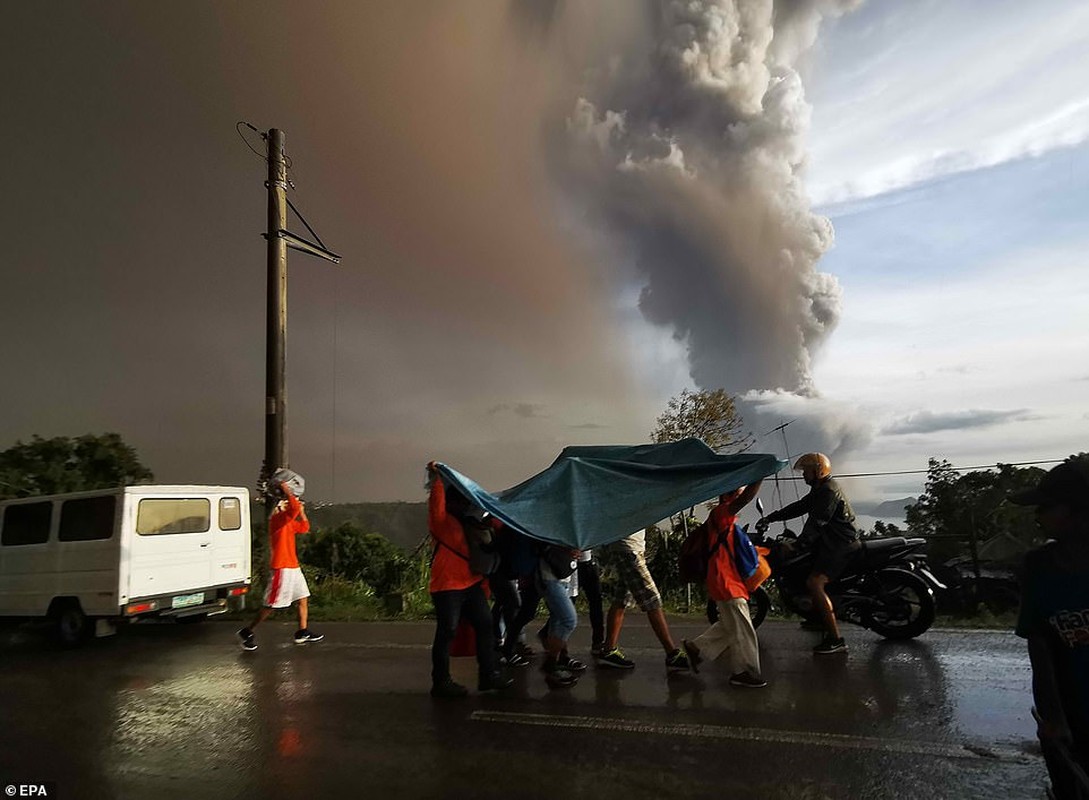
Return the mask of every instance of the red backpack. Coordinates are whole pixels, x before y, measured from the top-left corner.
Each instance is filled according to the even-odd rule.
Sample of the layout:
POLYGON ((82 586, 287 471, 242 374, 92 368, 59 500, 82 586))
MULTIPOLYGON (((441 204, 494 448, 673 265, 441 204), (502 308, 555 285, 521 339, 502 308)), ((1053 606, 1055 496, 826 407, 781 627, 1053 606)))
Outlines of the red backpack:
POLYGON ((710 559, 717 549, 723 542, 721 535, 710 548, 706 547, 707 530, 706 523, 702 523, 691 529, 681 546, 678 557, 678 568, 680 579, 687 583, 702 583, 706 581, 710 559))

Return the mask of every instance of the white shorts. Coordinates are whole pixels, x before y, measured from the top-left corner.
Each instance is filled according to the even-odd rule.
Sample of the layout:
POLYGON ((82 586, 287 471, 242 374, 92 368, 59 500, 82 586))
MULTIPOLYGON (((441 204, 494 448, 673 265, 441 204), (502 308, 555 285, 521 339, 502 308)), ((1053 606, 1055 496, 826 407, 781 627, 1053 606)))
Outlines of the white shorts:
POLYGON ((311 596, 301 569, 297 568, 280 568, 271 570, 264 598, 264 606, 272 608, 286 608, 296 601, 311 596))

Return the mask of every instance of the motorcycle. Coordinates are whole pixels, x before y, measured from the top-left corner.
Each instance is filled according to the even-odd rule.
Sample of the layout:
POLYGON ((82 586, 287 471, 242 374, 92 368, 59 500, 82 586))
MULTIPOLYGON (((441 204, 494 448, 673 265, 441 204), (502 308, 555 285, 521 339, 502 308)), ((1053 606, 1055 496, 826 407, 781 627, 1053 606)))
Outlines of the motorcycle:
MULTIPOLYGON (((935 591, 947 588, 933 575, 927 564, 924 538, 891 537, 882 539, 864 539, 841 575, 827 584, 825 590, 834 605, 837 618, 872 630, 880 636, 891 639, 910 639, 921 635, 934 623, 936 608, 935 591)), ((762 503, 756 504, 761 517, 750 537, 754 544, 769 548, 768 560, 772 570, 771 579, 784 606, 811 622, 820 623, 806 586, 813 559, 813 551, 800 551, 791 546, 798 538, 789 528, 777 538, 768 538, 762 503)), ((762 587, 750 596, 750 614, 755 627, 766 617, 771 604, 770 594, 762 587)))

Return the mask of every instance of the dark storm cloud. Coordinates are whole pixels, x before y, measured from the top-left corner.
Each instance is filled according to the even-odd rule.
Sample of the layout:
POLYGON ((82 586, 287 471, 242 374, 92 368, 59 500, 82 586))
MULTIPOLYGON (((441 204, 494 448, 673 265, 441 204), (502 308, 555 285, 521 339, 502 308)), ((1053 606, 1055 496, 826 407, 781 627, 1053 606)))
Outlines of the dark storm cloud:
POLYGON ((1038 418, 1027 409, 1009 410, 1004 411, 972 409, 963 411, 939 413, 924 411, 909 415, 884 428, 883 433, 891 435, 924 434, 950 430, 959 430, 989 427, 1007 422, 1032 420, 1038 418))
POLYGON ((422 462, 443 459, 497 489, 548 465, 575 429, 590 444, 604 428, 619 441, 643 440, 656 414, 614 317, 615 298, 637 280, 644 319, 672 330, 687 346, 692 377, 702 386, 812 392, 810 358, 837 322, 839 287, 814 265, 832 239, 828 221, 810 212, 800 182, 807 111, 795 65, 832 2, 793 2, 772 14, 770 2, 633 3, 231 3, 151 4, 119 1, 107 5, 18 3, 5 10, 5 113, 0 148, 10 154, 0 211, 7 222, 0 315, 10 342, 5 366, 20 379, 6 393, 0 447, 21 438, 116 430, 132 443, 161 480, 253 485, 261 460, 264 403, 265 173, 234 132, 236 120, 285 129, 296 204, 344 263, 337 268, 293 252, 290 257, 288 391, 290 464, 307 476, 314 499, 418 498, 422 462))

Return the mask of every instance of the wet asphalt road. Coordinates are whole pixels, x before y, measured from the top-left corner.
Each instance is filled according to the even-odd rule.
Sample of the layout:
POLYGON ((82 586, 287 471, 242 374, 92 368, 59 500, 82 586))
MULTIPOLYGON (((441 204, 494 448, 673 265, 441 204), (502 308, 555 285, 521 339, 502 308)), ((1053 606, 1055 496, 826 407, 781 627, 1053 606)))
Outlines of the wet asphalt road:
MULTIPOLYGON (((1042 798, 1045 775, 1030 715, 1030 673, 1023 643, 1009 634, 934 630, 915 642, 884 642, 868 632, 847 627, 851 651, 847 657, 815 657, 808 652, 815 636, 784 622, 768 622, 759 630, 767 690, 730 688, 726 670, 705 664, 700 674, 666 676, 662 655, 643 619, 630 618, 621 643, 638 664, 631 673, 590 668, 574 690, 549 691, 535 666, 518 672, 512 691, 436 703, 428 697, 430 623, 325 624, 325 642, 299 647, 289 641, 294 625, 268 622, 260 631, 260 650, 245 654, 236 645, 232 623, 136 626, 75 652, 57 651, 34 636, 0 632, 0 714, 0 792, 12 782, 54 782, 61 798, 369 798, 376 797, 601 798, 743 797, 748 798, 1042 798)), ((474 686, 474 660, 454 659, 455 677, 474 686)), ((673 622, 678 642, 703 630, 698 620, 673 622)), ((586 632, 578 630, 572 652, 588 659, 586 632)))

